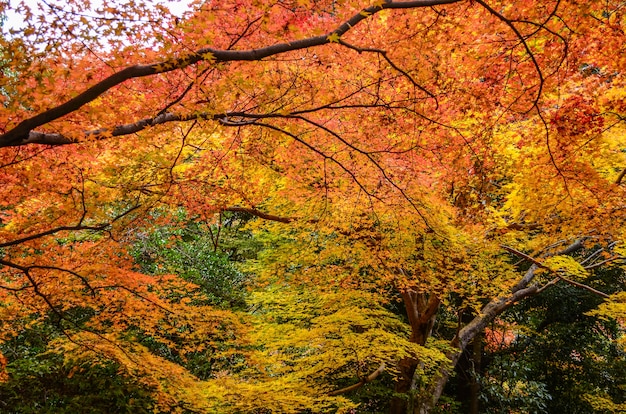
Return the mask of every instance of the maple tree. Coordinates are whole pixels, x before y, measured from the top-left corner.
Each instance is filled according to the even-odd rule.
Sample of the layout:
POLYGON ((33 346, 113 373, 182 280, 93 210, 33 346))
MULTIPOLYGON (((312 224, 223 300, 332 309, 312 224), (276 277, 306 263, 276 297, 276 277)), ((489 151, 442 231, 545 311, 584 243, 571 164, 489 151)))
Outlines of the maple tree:
POLYGON ((36 15, 23 3, 16 9, 25 20, 22 28, 1 38, 0 178, 3 194, 0 204, 0 279, 2 341, 8 341, 27 328, 50 321, 62 332, 54 349, 85 361, 107 357, 155 391, 158 407, 207 411, 219 406, 238 411, 352 410, 347 393, 389 373, 396 380, 391 412, 428 412, 436 403, 461 352, 497 316, 521 300, 565 283, 603 297, 597 315, 624 321, 624 292, 607 294, 585 283, 595 268, 620 265, 624 258, 624 117, 626 113, 624 31, 626 16, 621 2, 437 0, 377 1, 370 5, 355 1, 260 1, 192 2, 188 13, 179 18, 159 3, 108 2, 92 7, 88 0, 62 3, 45 2, 45 15, 36 15), (201 285, 167 273, 185 271, 180 265, 152 274, 141 273, 128 252, 140 232, 174 224, 178 211, 197 222, 222 227, 221 213, 251 214, 250 231, 270 246, 245 267, 254 273, 248 314, 209 304, 201 285), (143 334, 185 356, 209 349, 225 358, 237 354, 246 361, 239 370, 224 369, 201 381, 181 365, 157 354, 139 340, 143 334), (443 310, 456 316, 457 329, 447 338, 434 338, 433 329, 443 310), (90 308, 89 320, 77 320, 71 312, 90 308), (401 302, 404 316, 391 312, 401 302))

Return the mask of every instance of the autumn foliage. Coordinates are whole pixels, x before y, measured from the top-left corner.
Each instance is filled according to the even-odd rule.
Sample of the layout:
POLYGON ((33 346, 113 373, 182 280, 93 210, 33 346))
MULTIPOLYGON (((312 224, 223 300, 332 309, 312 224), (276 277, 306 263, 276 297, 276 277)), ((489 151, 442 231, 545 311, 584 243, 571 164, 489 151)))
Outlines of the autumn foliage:
MULTIPOLYGON (((152 410, 165 412, 353 412, 364 407, 352 391, 382 381, 387 387, 392 413, 425 413, 434 407, 460 355, 499 315, 522 300, 568 284, 601 298, 596 316, 624 322, 626 10, 620 1, 379 0, 371 4, 354 1, 193 1, 182 15, 154 2, 46 2, 39 12, 25 3, 0 11, 19 13, 21 25, 5 29, 0 39, 0 340, 10 344, 26 332, 53 326, 55 333, 42 351, 60 355, 72 376, 86 365, 114 363, 118 373, 150 391, 152 410), (245 293, 245 305, 212 294, 195 249, 205 258, 221 250, 247 278, 236 287, 245 293), (180 247, 192 238, 185 230, 201 229, 212 249, 180 247), (166 228, 158 249, 137 250, 139 245, 166 228), (613 284, 596 286, 597 271, 614 271, 613 284), (240 243, 224 248, 224 235, 235 227, 240 243), (255 247, 240 257, 242 237, 255 247)), ((6 356, 0 353, 0 380, 8 380, 6 356)), ((599 404, 606 394, 588 395, 589 405, 599 404)))

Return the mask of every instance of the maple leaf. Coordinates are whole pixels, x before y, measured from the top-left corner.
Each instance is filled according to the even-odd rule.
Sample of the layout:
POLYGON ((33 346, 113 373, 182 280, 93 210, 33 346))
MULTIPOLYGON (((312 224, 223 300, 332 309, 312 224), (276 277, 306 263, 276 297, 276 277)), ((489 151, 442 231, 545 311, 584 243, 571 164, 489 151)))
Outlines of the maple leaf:
POLYGON ((213 64, 216 60, 216 59, 215 55, 211 52, 206 52, 201 55, 202 59, 211 64, 213 64))
POLYGON ((383 9, 383 8, 388 1, 386 0, 375 0, 373 4, 372 5, 378 8, 383 9))
POLYGON ((164 62, 153 65, 153 67, 156 73, 160 73, 172 70, 175 66, 174 62, 169 61, 165 61, 167 62, 164 62))
POLYGON ((326 39, 330 42, 333 43, 338 43, 340 38, 340 35, 336 32, 334 32, 329 35, 328 35, 326 39))

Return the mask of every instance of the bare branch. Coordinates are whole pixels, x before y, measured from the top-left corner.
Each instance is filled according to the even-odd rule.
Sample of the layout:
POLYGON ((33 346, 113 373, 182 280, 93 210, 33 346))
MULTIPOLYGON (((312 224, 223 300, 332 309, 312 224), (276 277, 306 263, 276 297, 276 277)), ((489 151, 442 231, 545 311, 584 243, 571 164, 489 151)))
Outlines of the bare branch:
POLYGON ((562 277, 562 272, 555 272, 555 273, 558 279, 559 279, 567 283, 572 285, 583 289, 600 296, 604 298, 608 298, 611 296, 607 294, 602 292, 582 283, 574 281, 563 276, 562 277))

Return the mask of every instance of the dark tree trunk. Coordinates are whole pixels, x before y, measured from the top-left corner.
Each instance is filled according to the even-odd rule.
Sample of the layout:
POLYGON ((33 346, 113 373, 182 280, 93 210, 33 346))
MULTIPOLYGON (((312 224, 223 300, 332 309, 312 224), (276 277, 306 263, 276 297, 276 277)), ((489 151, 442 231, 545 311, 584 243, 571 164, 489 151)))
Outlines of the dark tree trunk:
MULTIPOLYGON (((539 288, 535 286, 526 287, 531 280, 537 267, 532 266, 518 285, 514 287, 510 295, 493 300, 483 307, 479 314, 463 327, 451 341, 450 345, 454 350, 446 354, 450 361, 450 365, 442 366, 439 372, 431 378, 427 388, 419 391, 419 400, 415 400, 418 382, 415 373, 420 362, 414 359, 406 358, 400 361, 399 365, 400 375, 395 387, 395 391, 399 396, 393 398, 390 407, 390 414, 427 414, 436 406, 450 375, 452 369, 456 366, 463 351, 483 330, 487 325, 506 309, 518 301, 538 293, 539 288)), ((402 293, 412 331, 411 340, 417 344, 424 345, 431 333, 440 303, 439 299, 433 296, 408 290, 402 293)))
MULTIPOLYGON (((437 374, 431 378, 427 389, 419 393, 420 401, 414 401, 415 392, 417 388, 418 379, 415 374, 420 362, 414 359, 404 359, 399 362, 400 376, 395 387, 396 393, 404 395, 406 398, 396 397, 391 401, 391 414, 427 414, 436 406, 450 375, 450 370, 456 366, 462 353, 471 342, 483 332, 484 328, 505 310, 517 302, 525 298, 536 294, 554 283, 550 281, 541 288, 535 284, 531 284, 539 267, 538 263, 524 254, 503 246, 507 250, 514 254, 528 259, 533 263, 516 285, 512 289, 508 295, 493 299, 483 307, 477 316, 459 330, 455 337, 450 341, 450 345, 453 350, 447 353, 450 363, 442 366, 437 374)), ((411 341, 424 346, 431 333, 439 307, 440 301, 436 296, 405 289, 401 293, 411 328, 411 341)), ((584 238, 576 241, 561 251, 553 253, 553 255, 569 254, 583 247, 584 238)), ((472 412, 478 412, 477 398, 471 407, 472 412)))
MULTIPOLYGON (((411 328, 411 334, 410 341, 420 345, 425 345, 428 338, 430 337, 435 321, 436 314, 439 308, 440 300, 434 295, 429 295, 417 292, 407 289, 401 293, 411 328)), ((399 362, 398 366, 400 373, 395 385, 394 392, 399 395, 391 399, 390 414, 405 414, 411 412, 415 406, 414 395, 417 386, 415 372, 420 362, 416 359, 412 358, 404 358, 399 362)))
POLYGON ((477 335, 463 352, 455 369, 457 376, 457 390, 456 395, 457 401, 462 403, 463 412, 471 414, 479 414, 479 399, 480 385, 477 376, 481 371, 482 335, 477 335))

